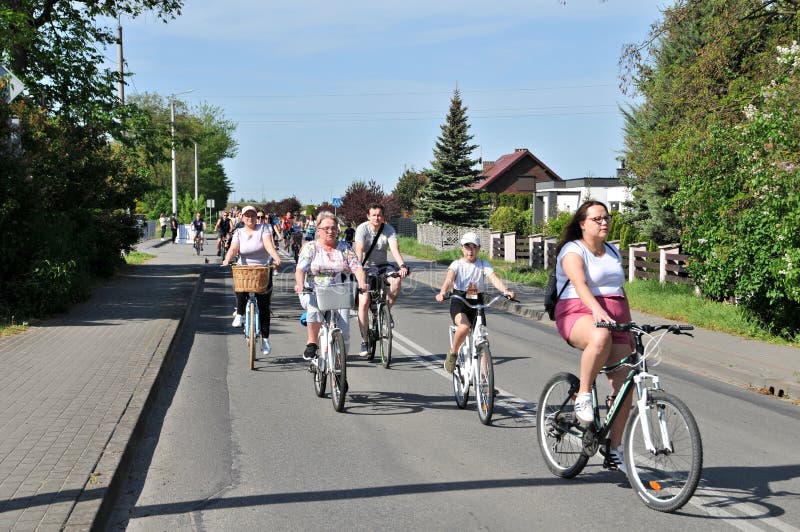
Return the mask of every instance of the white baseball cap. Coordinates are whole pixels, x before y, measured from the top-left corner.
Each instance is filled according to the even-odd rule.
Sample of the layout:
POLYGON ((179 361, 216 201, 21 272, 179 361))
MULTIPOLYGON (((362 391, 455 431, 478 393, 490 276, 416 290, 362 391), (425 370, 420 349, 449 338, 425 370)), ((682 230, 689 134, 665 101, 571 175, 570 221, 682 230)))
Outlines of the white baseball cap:
POLYGON ((253 206, 247 206, 242 209, 241 214, 243 215, 250 211, 255 212, 257 212, 257 209, 253 206))
POLYGON ((479 247, 481 247, 480 239, 476 233, 472 232, 467 232, 461 237, 460 242, 461 246, 468 244, 473 244, 479 247))

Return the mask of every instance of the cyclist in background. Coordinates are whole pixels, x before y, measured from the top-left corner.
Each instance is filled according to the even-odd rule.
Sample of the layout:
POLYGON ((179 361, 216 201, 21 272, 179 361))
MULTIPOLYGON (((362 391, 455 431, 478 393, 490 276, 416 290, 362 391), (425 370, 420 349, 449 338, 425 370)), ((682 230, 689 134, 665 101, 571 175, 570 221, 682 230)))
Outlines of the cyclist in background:
POLYGON ((223 211, 221 217, 217 219, 215 226, 215 230, 217 234, 217 256, 221 256, 223 252, 223 244, 227 239, 233 228, 233 225, 230 219, 227 211, 223 211))
POLYGON ((288 211, 286 215, 281 218, 281 228, 285 244, 286 251, 290 250, 289 249, 289 237, 292 231, 292 228, 296 220, 292 213, 293 212, 288 211))
POLYGON ((352 223, 348 222, 345 229, 344 234, 344 239, 348 246, 352 249, 356 230, 352 227, 352 223))
POLYGON ((316 222, 313 218, 309 217, 305 225, 305 240, 310 241, 314 240, 316 232, 316 222))
MULTIPOLYGON (((401 288, 402 280, 408 273, 408 268, 405 264, 399 249, 396 231, 390 224, 384 223, 384 205, 377 203, 372 203, 368 209, 368 217, 367 221, 359 225, 355 232, 354 242, 356 255, 364 267, 368 269, 380 269, 387 265, 387 252, 391 251, 392 255, 398 266, 399 277, 392 277, 388 279, 389 287, 387 294, 387 301, 390 307, 394 304, 401 288)), ((368 315, 370 301, 369 292, 359 294, 359 307, 358 311, 359 325, 362 338, 359 356, 366 356, 368 352, 368 345, 367 341, 369 324, 368 315)), ((370 275, 370 284, 375 283, 375 278, 370 275)))
POLYGON ((199 237, 201 250, 203 249, 204 238, 204 234, 206 227, 205 223, 200 212, 196 212, 195 218, 192 222, 192 226, 194 234, 194 240, 197 240, 199 237))

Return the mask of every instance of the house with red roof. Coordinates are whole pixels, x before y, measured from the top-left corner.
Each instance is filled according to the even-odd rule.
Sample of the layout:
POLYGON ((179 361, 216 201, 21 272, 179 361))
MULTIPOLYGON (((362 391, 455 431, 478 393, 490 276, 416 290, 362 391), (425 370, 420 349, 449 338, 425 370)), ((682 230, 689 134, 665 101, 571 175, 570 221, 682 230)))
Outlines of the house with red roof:
POLYGON ((543 182, 562 181, 561 177, 535 156, 527 148, 518 148, 512 153, 503 155, 495 161, 484 161, 479 181, 473 184, 473 188, 482 191, 500 193, 535 193, 537 182, 543 182))
POLYGON ((483 168, 478 180, 472 187, 477 190, 498 193, 518 193, 531 194, 533 198, 533 221, 536 223, 556 216, 559 211, 574 212, 582 202, 591 199, 605 202, 611 210, 620 210, 625 201, 630 200, 630 192, 619 179, 625 174, 624 160, 615 177, 588 177, 564 180, 526 148, 518 148, 512 153, 503 155, 495 161, 483 161, 483 168))

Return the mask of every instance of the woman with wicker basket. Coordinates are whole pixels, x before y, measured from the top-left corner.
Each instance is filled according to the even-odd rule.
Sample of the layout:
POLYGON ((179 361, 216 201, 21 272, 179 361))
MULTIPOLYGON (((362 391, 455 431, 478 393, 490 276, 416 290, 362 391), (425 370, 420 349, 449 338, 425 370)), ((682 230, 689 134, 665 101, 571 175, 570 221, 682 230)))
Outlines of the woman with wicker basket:
MULTIPOLYGON (((238 265, 263 266, 268 265, 271 259, 275 267, 281 266, 282 262, 274 244, 269 223, 256 224, 257 209, 252 206, 246 206, 241 213, 244 226, 234 232, 230 247, 222 265, 227 266, 233 258, 239 255, 238 265)), ((271 352, 269 341, 270 312, 269 310, 272 291, 272 278, 270 274, 268 284, 265 292, 256 294, 258 305, 262 343, 262 352, 265 356, 271 352)), ((232 326, 237 327, 242 326, 243 316, 250 292, 236 292, 237 304, 236 314, 232 326)))
MULTIPOLYGON (((316 358, 318 349, 317 340, 323 318, 322 313, 317 307, 315 294, 302 293, 305 287, 326 286, 343 277, 348 277, 351 273, 355 275, 360 288, 365 290, 369 288, 364 271, 355 253, 343 242, 338 241, 338 223, 333 213, 329 211, 321 211, 316 218, 316 239, 305 244, 300 253, 295 272, 295 290, 300 296, 300 301, 306 313, 308 340, 303 356, 307 360, 316 358)), ((349 308, 339 311, 341 318, 339 322, 345 342, 345 346, 349 346, 349 308)))

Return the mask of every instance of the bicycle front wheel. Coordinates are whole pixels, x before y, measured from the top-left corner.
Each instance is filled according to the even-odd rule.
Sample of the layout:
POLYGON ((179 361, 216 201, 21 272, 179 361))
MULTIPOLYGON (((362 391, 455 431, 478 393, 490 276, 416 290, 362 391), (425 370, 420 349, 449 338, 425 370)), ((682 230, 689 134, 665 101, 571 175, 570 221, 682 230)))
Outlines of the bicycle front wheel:
POLYGON ((624 436, 625 448, 624 455, 628 478, 633 488, 648 507, 661 512, 674 512, 686 504, 695 492, 702 470, 702 442, 696 422, 688 407, 677 397, 659 390, 651 390, 644 411, 637 408, 631 415, 627 423, 624 436), (649 428, 653 449, 647 449, 645 427, 649 428))
POLYGON ((347 390, 346 371, 346 354, 344 338, 341 332, 337 330, 332 335, 331 347, 332 351, 331 355, 332 365, 330 369, 331 389, 331 397, 334 408, 337 412, 342 412, 344 408, 345 396, 347 390))
POLYGON ((478 380, 475 387, 475 392, 477 408, 480 421, 485 425, 489 425, 493 414, 494 398, 494 376, 492 356, 488 344, 482 344, 478 349, 478 357, 476 361, 478 365, 478 370, 476 374, 478 380))
POLYGON ((248 330, 248 332, 249 365, 251 370, 255 369, 256 338, 257 334, 256 329, 257 325, 256 320, 256 310, 254 302, 250 301, 247 306, 246 315, 248 330))
POLYGON ((547 382, 539 400, 537 414, 537 432, 539 447, 546 464, 552 473, 563 478, 573 478, 581 472, 589 459, 583 452, 582 432, 574 411, 574 400, 579 388, 579 380, 575 375, 568 373, 558 373, 547 382))
POLYGON ((388 369, 391 362, 392 348, 393 333, 391 325, 391 314, 388 304, 383 304, 381 308, 379 320, 379 338, 381 361, 384 368, 388 369))

